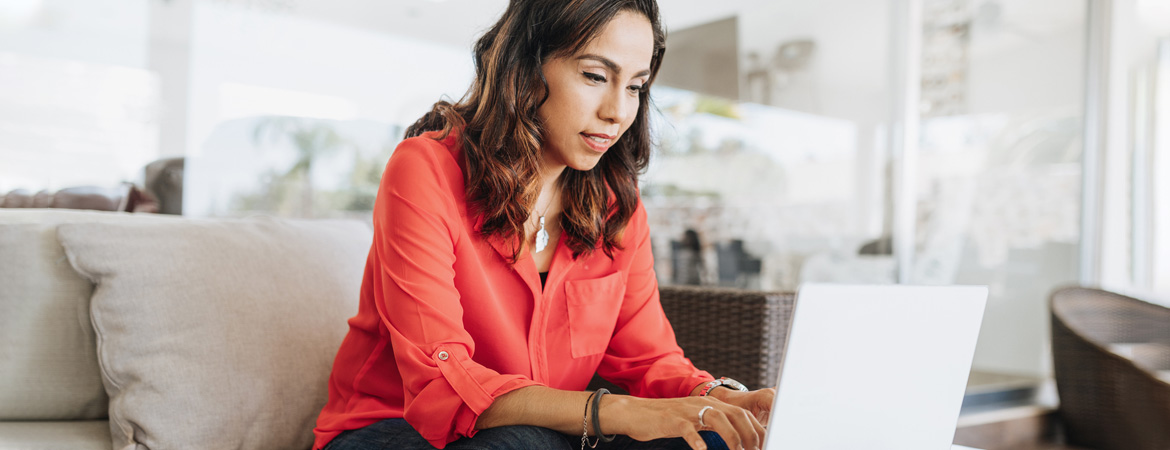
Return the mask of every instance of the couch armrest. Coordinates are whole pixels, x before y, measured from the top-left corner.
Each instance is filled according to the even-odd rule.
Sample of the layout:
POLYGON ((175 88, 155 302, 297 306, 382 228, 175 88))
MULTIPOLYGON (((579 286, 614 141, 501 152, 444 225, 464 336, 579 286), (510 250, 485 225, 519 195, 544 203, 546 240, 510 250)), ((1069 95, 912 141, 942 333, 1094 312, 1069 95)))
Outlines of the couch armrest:
MULTIPOLYGON (((795 292, 770 292, 724 288, 681 286, 661 286, 660 291, 661 304, 675 332, 677 341, 687 357, 699 368, 711 372, 715 377, 725 376, 738 380, 751 389, 774 387, 778 376, 794 307, 795 292)), ((616 387, 595 376, 589 388, 608 387, 612 392, 616 387)))

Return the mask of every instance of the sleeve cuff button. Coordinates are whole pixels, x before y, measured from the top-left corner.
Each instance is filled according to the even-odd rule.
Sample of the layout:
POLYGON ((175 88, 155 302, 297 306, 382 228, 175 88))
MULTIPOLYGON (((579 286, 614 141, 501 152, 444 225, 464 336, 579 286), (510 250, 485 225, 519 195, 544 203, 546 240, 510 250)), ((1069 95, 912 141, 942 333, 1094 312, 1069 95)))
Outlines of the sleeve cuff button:
POLYGON ((444 361, 448 360, 449 356, 448 352, 444 351, 442 351, 437 354, 439 360, 444 361))

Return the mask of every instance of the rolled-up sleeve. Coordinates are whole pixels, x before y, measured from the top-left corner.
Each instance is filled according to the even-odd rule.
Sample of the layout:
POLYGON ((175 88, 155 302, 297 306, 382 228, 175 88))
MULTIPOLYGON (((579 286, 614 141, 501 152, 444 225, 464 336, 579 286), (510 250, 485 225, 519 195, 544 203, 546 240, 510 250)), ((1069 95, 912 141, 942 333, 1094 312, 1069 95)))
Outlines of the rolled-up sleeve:
POLYGON ((373 250, 380 264, 378 313, 386 328, 403 384, 405 419, 431 444, 439 448, 463 436, 474 436, 476 420, 499 396, 516 389, 538 383, 522 375, 502 374, 474 361, 475 343, 463 325, 462 297, 455 286, 455 247, 457 236, 452 230, 462 218, 449 194, 451 181, 437 165, 435 152, 412 139, 395 151, 384 174, 373 218, 375 234, 373 250))
POLYGON ((714 379, 708 372, 697 369, 685 356, 677 344, 675 334, 660 304, 645 208, 640 202, 626 231, 628 237, 623 241, 629 251, 635 252, 629 272, 624 298, 615 331, 598 369, 598 374, 639 397, 664 398, 687 396, 698 384, 714 379))

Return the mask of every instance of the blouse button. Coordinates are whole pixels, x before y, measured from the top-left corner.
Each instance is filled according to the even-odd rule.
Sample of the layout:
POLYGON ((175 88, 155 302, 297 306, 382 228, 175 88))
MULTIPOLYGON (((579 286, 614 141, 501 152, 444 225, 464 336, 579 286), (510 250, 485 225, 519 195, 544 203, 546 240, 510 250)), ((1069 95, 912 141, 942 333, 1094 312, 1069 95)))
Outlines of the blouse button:
POLYGON ((438 355, 439 360, 444 361, 448 360, 449 356, 448 352, 445 351, 441 351, 438 355))

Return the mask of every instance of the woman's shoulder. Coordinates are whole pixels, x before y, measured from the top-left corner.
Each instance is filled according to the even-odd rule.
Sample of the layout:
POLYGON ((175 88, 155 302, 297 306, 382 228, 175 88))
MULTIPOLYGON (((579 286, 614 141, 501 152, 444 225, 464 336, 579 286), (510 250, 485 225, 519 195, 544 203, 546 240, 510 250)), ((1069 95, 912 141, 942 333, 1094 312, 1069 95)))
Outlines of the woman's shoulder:
POLYGON ((434 131, 403 139, 397 146, 391 155, 387 168, 387 172, 393 171, 405 174, 415 173, 420 170, 431 171, 438 169, 444 171, 461 171, 458 157, 460 150, 456 134, 452 132, 444 136, 442 132, 434 131))
POLYGON ((428 201, 439 200, 435 196, 441 194, 459 198, 464 188, 464 171, 459 161, 457 138, 430 132, 405 139, 398 144, 385 166, 380 183, 380 193, 384 191, 400 197, 419 201, 424 198, 428 201))
POLYGON ((410 155, 424 154, 447 153, 451 154, 456 153, 459 149, 459 140, 457 134, 453 131, 445 134, 441 131, 428 131, 415 136, 403 139, 396 147, 392 156, 402 153, 410 155))
POLYGON ((635 239, 639 239, 644 235, 649 235, 649 223, 648 216, 645 205, 639 191, 636 191, 636 201, 634 210, 627 223, 626 229, 632 231, 631 235, 635 236, 635 239))

